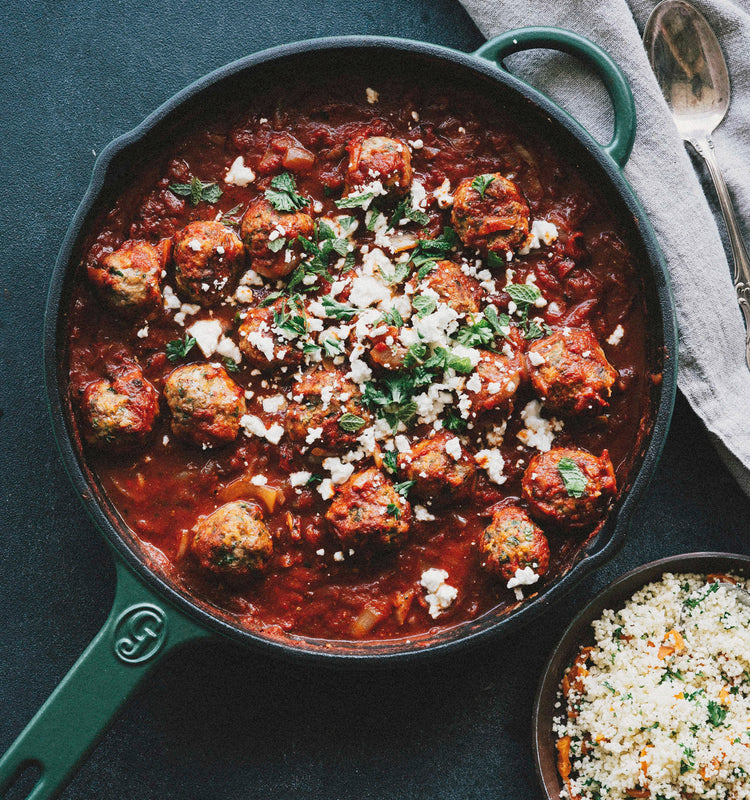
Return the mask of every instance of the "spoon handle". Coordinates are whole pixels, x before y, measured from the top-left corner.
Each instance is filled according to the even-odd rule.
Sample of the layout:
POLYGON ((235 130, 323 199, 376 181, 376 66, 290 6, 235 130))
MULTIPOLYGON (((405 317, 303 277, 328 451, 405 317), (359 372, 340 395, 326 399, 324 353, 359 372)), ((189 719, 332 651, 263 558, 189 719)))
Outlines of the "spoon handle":
POLYGON ((734 261, 734 282, 739 304, 744 316, 746 327, 746 340, 745 347, 746 363, 750 369, 750 259, 741 234, 734 207, 715 154, 714 145, 709 135, 702 139, 691 138, 689 141, 705 161, 717 192, 721 209, 727 228, 734 261))

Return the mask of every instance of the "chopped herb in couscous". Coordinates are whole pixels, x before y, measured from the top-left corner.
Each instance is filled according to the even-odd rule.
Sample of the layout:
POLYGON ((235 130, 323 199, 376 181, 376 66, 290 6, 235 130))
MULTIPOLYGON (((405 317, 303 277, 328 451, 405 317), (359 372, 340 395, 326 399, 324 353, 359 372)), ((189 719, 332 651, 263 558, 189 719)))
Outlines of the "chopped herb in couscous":
POLYGON ((747 800, 750 796, 750 609, 724 581, 750 588, 750 582, 730 576, 666 575, 637 592, 620 611, 607 610, 592 624, 596 645, 583 648, 563 678, 558 699, 560 714, 554 725, 559 770, 564 786, 561 797, 569 800, 627 800, 638 797, 653 800, 747 800))

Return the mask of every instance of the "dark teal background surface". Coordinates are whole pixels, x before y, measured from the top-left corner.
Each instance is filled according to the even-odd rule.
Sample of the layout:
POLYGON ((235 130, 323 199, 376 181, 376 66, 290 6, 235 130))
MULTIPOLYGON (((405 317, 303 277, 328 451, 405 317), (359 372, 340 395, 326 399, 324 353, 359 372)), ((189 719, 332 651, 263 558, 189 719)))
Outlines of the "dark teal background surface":
MULTIPOLYGON (((54 445, 44 397, 40 342, 48 278, 64 231, 85 190, 96 153, 182 87, 216 67, 264 47, 316 36, 357 33, 404 36, 473 51, 483 38, 454 0, 374 0, 345 4, 303 0, 296 3, 224 1, 20 3, 0 2, 0 155, 0 410, 0 751, 7 747, 69 668, 105 619, 114 591, 112 558, 67 480, 54 445)), ((530 713, 537 681, 546 658, 576 609, 617 575, 638 564, 668 554, 705 549, 750 552, 750 503, 734 485, 685 402, 680 398, 662 464, 635 515, 629 540, 620 555, 531 627, 510 638, 433 664, 369 673, 325 672, 266 659, 224 641, 212 641, 174 655, 144 686, 62 796, 70 800, 207 800, 243 798, 354 800, 436 799, 529 800, 538 796, 530 749, 530 713)))

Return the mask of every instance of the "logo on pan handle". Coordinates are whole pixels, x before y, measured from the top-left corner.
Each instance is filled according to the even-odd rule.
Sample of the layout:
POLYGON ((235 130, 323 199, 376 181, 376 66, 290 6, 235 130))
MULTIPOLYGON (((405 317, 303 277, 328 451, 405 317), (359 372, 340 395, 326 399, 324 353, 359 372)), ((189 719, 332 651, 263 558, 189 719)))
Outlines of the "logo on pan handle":
POLYGON ((164 611, 155 605, 143 603, 128 607, 118 618, 115 626, 113 648, 115 655, 122 661, 126 663, 139 663, 149 660, 160 651, 165 641, 167 632, 167 621, 164 611))

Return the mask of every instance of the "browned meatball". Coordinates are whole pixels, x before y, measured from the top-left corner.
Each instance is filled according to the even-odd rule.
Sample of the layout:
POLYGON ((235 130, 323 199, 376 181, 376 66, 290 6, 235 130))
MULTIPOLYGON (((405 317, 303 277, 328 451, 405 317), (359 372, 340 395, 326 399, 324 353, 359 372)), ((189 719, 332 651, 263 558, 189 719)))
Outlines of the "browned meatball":
POLYGON ((502 352, 482 351, 480 360, 466 385, 466 392, 471 402, 471 413, 475 416, 485 411, 497 408, 508 410, 512 409, 513 398, 525 377, 525 362, 516 330, 512 329, 511 337, 503 344, 506 350, 502 352))
POLYGON ((372 366, 390 370, 399 370, 407 366, 408 349, 399 340, 399 328, 393 325, 388 325, 385 331, 374 337, 370 337, 370 345, 366 351, 365 356, 372 366))
POLYGON ((474 248, 484 256, 494 253, 505 260, 506 254, 523 245, 529 236, 529 208, 518 187, 499 173, 467 178, 461 181, 454 192, 454 200, 451 218, 455 228, 464 245, 474 248), (485 187, 483 195, 476 186, 475 181, 483 183, 485 187))
POLYGON ((144 377, 140 367, 134 365, 122 367, 113 371, 113 380, 101 379, 87 385, 83 393, 82 406, 84 425, 84 438, 91 444, 115 450, 126 450, 144 443, 151 432, 159 412, 159 396, 157 391, 144 377))
POLYGON ((345 189, 346 193, 353 192, 376 180, 380 181, 386 191, 396 196, 403 196, 409 192, 412 180, 411 156, 408 146, 402 140, 379 136, 352 141, 348 146, 349 156, 345 189))
POLYGON ((180 293, 191 300, 204 305, 214 305, 229 294, 244 262, 244 249, 242 243, 236 233, 221 223, 212 221, 197 221, 189 224, 175 235, 173 254, 173 260, 175 271, 175 280, 180 293))
POLYGON ((207 364, 191 364, 179 367, 171 372, 165 383, 164 393, 172 415, 171 427, 174 434, 205 448, 232 442, 237 436, 241 417, 247 412, 243 389, 232 380, 223 367, 207 364))
POLYGON ((262 571, 270 559, 273 551, 273 544, 271 536, 260 509, 256 504, 241 500, 225 504, 198 522, 194 529, 195 535, 191 544, 191 549, 202 568, 217 574, 245 577, 262 571))
POLYGON ((446 451, 446 444, 458 438, 446 431, 440 431, 434 437, 421 440, 412 446, 410 454, 401 453, 398 460, 399 467, 406 479, 415 482, 411 490, 415 495, 425 500, 431 500, 436 505, 465 501, 471 497, 476 471, 475 463, 465 448, 461 445, 458 459, 446 451))
POLYGON ((300 262, 302 248, 297 237, 309 239, 313 236, 314 224, 310 216, 302 212, 279 212, 264 198, 260 198, 250 205, 242 220, 240 232, 242 239, 247 247, 251 267, 262 276, 270 278, 281 278, 290 274, 300 262))
POLYGON ((617 372, 609 363, 593 334, 587 329, 566 328, 554 332, 549 336, 534 342, 529 348, 527 357, 532 385, 549 410, 564 413, 578 413, 591 410, 595 411, 607 406, 612 387, 617 377, 617 372))
POLYGON ((103 256, 87 267, 88 278, 96 287, 100 295, 108 305, 122 313, 130 315, 137 313, 146 314, 160 307, 162 301, 161 294, 161 274, 164 268, 164 248, 157 249, 146 241, 136 240, 127 240, 116 250, 103 256))
MULTIPOLYGON (((301 363, 305 355, 298 345, 301 341, 300 337, 287 338, 284 334, 287 326, 280 328, 276 323, 276 318, 283 323, 286 315, 293 326, 306 327, 306 314, 303 308, 293 308, 282 298, 267 307, 255 307, 243 312, 244 318, 238 331, 239 347, 251 365, 265 371, 275 370, 285 365, 295 366, 301 363)), ((291 334, 292 328, 287 328, 291 334)))
POLYGON ((530 461, 522 479, 522 492, 532 513, 540 519, 552 521, 561 527, 573 528, 591 525, 597 522, 603 514, 609 498, 616 493, 616 482, 612 463, 606 449, 599 458, 584 450, 568 448, 555 448, 548 452, 535 455, 530 461))
POLYGON ((285 423, 289 437, 292 441, 329 451, 341 451, 357 444, 357 438, 363 429, 371 423, 371 415, 361 404, 361 395, 356 384, 346 378, 342 371, 320 367, 307 372, 292 388, 293 402, 289 405, 285 418, 285 423), (344 421, 346 426, 341 428, 342 416, 349 415, 344 421))
POLYGON ((327 520, 344 547, 369 552, 391 549, 398 546, 404 541, 411 522, 411 506, 395 489, 391 482, 375 467, 355 474, 341 487, 326 514, 327 520))
POLYGON ((514 505, 508 505, 501 508, 493 514, 492 522, 483 532, 479 541, 479 548, 483 558, 482 566, 507 581, 515 576, 516 570, 530 567, 539 575, 545 574, 548 568, 550 551, 546 536, 521 507, 514 505))
POLYGON ((416 280, 411 281, 412 285, 431 289, 437 293, 442 301, 459 313, 479 313, 483 291, 477 280, 464 274, 459 265, 447 260, 442 260, 437 262, 435 267, 417 284, 416 280))

